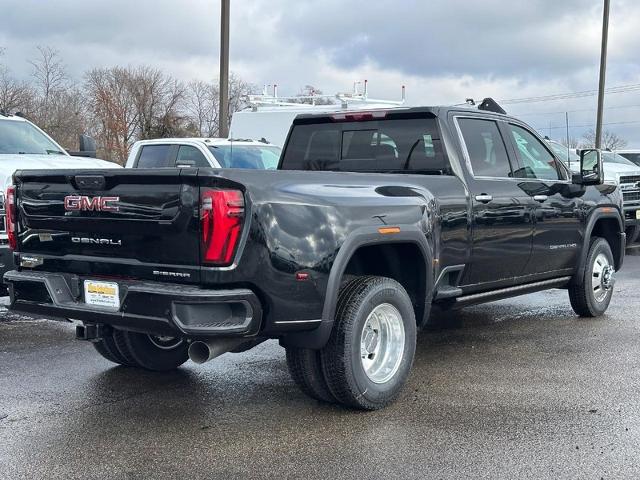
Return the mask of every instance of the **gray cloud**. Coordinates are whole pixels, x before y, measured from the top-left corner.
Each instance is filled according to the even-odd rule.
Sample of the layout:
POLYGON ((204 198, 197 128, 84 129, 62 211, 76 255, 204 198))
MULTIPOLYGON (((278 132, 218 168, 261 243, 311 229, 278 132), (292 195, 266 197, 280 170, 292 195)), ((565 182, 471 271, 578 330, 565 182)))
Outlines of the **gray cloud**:
MULTIPOLYGON (((313 84, 329 92, 348 89, 353 80, 370 78, 373 93, 380 97, 397 97, 400 84, 407 84, 412 103, 456 103, 468 96, 520 97, 596 88, 602 1, 598 0, 535 0, 508 2, 501 0, 303 0, 232 0, 232 69, 256 84, 279 82, 282 92, 294 93, 305 84, 313 84)), ((0 43, 7 50, 3 61, 17 76, 28 77, 31 68, 25 59, 35 56, 35 45, 49 45, 60 50, 72 76, 78 78, 89 67, 119 64, 149 64, 166 70, 180 78, 215 78, 217 71, 219 4, 208 0, 92 0, 21 1, 0 0, 3 20, 0 43)), ((613 0, 609 85, 640 83, 640 63, 636 52, 640 51, 640 3, 635 0, 613 0)), ((592 98, 577 101, 518 106, 513 112, 528 113, 592 107, 592 98)), ((611 121, 631 120, 639 117, 640 109, 607 111, 611 121)), ((640 103, 639 93, 608 98, 609 104, 640 103)), ((531 117, 531 123, 547 123, 555 121, 554 116, 531 117)), ((580 113, 576 121, 584 124, 594 117, 589 113, 580 113)), ((638 135, 639 127, 621 126, 629 136, 638 135)))

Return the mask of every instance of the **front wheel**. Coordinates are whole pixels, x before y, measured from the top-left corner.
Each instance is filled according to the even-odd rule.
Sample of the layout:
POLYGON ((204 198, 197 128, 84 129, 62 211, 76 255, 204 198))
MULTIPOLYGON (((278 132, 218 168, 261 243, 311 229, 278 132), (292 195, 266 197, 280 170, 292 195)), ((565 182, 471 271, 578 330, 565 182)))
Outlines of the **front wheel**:
POLYGON ((342 288, 339 296, 335 322, 329 342, 321 351, 321 362, 326 383, 333 397, 344 405, 366 410, 375 410, 385 407, 395 400, 407 381, 414 359, 416 344, 416 322, 413 306, 409 297, 402 285, 392 279, 380 277, 358 277, 346 283, 342 288))
POLYGON ((603 238, 595 237, 591 241, 587 256, 584 274, 579 280, 569 287, 569 297, 573 309, 580 317, 598 317, 605 313, 611 301, 615 279, 615 266, 611 249, 607 241, 603 238))

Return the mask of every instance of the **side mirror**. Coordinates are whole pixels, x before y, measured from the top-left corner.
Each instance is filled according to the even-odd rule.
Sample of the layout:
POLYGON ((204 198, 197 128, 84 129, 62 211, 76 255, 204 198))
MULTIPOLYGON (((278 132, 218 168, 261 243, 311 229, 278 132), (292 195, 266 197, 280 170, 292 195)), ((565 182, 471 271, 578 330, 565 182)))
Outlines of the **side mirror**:
POLYGON ((84 157, 88 157, 95 158, 97 149, 95 140, 91 137, 87 135, 81 134, 79 137, 79 150, 76 152, 68 152, 73 156, 84 157))
POLYGON ((597 149, 586 149, 580 151, 580 174, 575 176, 574 177, 574 183, 578 183, 582 185, 601 185, 604 181, 604 177, 602 155, 601 151, 597 149))
POLYGON ((96 152, 97 149, 95 140, 90 136, 83 134, 79 136, 79 146, 81 152, 96 152))

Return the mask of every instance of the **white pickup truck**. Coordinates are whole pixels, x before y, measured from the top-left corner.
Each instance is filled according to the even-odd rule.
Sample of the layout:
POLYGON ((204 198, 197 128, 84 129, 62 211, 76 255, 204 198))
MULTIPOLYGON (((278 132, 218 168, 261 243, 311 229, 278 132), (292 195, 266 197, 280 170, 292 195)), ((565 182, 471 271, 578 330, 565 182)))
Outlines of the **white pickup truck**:
POLYGON ((9 248, 9 243, 6 231, 5 196, 6 187, 12 183, 12 177, 14 172, 19 169, 53 169, 98 168, 120 168, 117 164, 93 158, 81 157, 73 157, 37 126, 22 117, 18 116, 0 114, 0 276, 13 267, 13 258, 9 248))
POLYGON ((273 170, 277 168, 281 151, 280 147, 268 143, 250 140, 238 140, 222 138, 166 138, 151 140, 142 140, 135 143, 130 152, 127 163, 125 168, 187 168, 191 167, 196 168, 208 167, 215 168, 231 168, 273 170))
MULTIPOLYGON (((640 237, 640 166, 617 153, 605 150, 602 154, 604 173, 604 182, 610 184, 619 185, 623 194, 623 204, 625 220, 625 226, 627 237, 627 244, 630 245, 638 241, 640 237)), ((556 154, 574 173, 578 173, 580 159, 576 152, 552 140, 546 140, 556 154)))

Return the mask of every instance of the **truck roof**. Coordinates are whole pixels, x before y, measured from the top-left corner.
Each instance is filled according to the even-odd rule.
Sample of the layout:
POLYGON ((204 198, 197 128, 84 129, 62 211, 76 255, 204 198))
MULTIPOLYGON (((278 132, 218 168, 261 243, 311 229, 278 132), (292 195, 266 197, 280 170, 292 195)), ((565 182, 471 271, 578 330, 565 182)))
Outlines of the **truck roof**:
POLYGON ((364 110, 360 109, 339 110, 309 113, 302 114, 297 116, 294 123, 312 121, 310 120, 332 117, 336 115, 345 116, 353 115, 354 116, 361 116, 368 113, 377 114, 383 113, 392 114, 427 114, 435 116, 446 116, 450 113, 472 113, 491 116, 498 116, 504 118, 516 118, 502 113, 478 109, 470 106, 420 106, 416 107, 388 107, 372 108, 364 110))
POLYGON ((16 115, 7 115, 0 113, 0 121, 9 121, 24 122, 28 122, 28 120, 20 116, 16 115))
POLYGON ((264 142, 251 139, 217 138, 213 137, 202 138, 204 137, 187 137, 183 138, 164 138, 144 140, 141 140, 135 143, 139 145, 158 144, 177 144, 190 142, 201 143, 208 146, 239 145, 244 145, 249 146, 253 145, 266 146, 277 146, 266 142, 264 142))

